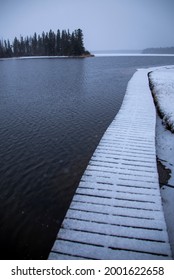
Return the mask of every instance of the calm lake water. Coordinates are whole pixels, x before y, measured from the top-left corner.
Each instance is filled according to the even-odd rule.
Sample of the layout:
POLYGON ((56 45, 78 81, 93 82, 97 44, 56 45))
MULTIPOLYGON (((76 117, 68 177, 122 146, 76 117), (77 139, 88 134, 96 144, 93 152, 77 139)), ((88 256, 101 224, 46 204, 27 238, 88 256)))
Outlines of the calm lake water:
POLYGON ((25 59, 19 60, 13 59, 0 61, 0 259, 46 259, 56 237, 57 233, 79 181, 100 139, 108 126, 120 108, 128 82, 137 68, 154 66, 159 65, 174 64, 174 57, 100 57, 84 59, 25 59))

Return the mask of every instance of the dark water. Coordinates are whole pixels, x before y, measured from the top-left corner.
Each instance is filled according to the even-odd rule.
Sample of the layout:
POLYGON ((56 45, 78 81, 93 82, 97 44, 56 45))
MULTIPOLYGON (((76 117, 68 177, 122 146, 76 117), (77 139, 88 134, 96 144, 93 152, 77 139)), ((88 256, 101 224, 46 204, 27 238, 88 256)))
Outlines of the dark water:
POLYGON ((174 64, 174 57, 101 57, 85 59, 46 59, 12 60, 0 61, 0 259, 46 259, 52 246, 61 223, 76 188, 90 158, 104 132, 118 111, 122 102, 128 81, 137 68, 159 65, 174 64))

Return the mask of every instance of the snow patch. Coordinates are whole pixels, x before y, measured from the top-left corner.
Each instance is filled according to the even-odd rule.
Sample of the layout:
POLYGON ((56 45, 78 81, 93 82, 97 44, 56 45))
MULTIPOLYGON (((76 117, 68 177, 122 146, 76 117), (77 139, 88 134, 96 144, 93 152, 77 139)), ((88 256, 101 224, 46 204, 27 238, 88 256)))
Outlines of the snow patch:
POLYGON ((173 257, 174 259, 174 225, 173 221, 174 205, 174 156, 174 135, 170 131, 166 129, 162 123, 162 120, 157 115, 156 136, 156 143, 157 155, 159 159, 166 168, 170 169, 171 172, 170 175, 171 176, 167 184, 162 187, 161 190, 162 199, 165 217, 169 236, 170 243, 172 251, 173 257))
POLYGON ((162 68, 151 72, 149 76, 152 89, 152 90, 157 107, 163 119, 163 123, 173 132, 174 132, 174 68, 162 68))

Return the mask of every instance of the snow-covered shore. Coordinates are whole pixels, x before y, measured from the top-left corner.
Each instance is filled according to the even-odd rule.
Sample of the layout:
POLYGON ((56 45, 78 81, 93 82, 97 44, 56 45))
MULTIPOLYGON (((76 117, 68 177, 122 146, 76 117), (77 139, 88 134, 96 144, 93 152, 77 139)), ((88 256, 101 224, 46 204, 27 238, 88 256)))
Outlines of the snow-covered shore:
POLYGON ((161 119, 157 114, 156 131, 156 146, 157 156, 160 163, 164 166, 164 170, 161 172, 165 172, 169 173, 169 180, 164 180, 164 182, 160 182, 162 186, 161 190, 164 212, 166 220, 168 231, 173 257, 174 259, 174 225, 173 221, 174 209, 174 134, 170 131, 174 131, 174 66, 166 66, 153 70, 149 75, 150 83, 154 97, 157 108, 160 113, 161 119))
POLYGON ((4 58, 0 58, 0 61, 5 60, 14 60, 18 59, 16 60, 32 59, 65 59, 74 58, 72 59, 77 58, 75 59, 81 58, 85 58, 94 57, 94 55, 92 54, 85 54, 87 55, 83 54, 85 55, 73 56, 28 56, 14 57, 4 58))
POLYGON ((163 67, 154 71, 149 74, 149 78, 152 89, 153 97, 154 95, 155 102, 165 125, 167 127, 173 132, 174 132, 174 68, 163 67))

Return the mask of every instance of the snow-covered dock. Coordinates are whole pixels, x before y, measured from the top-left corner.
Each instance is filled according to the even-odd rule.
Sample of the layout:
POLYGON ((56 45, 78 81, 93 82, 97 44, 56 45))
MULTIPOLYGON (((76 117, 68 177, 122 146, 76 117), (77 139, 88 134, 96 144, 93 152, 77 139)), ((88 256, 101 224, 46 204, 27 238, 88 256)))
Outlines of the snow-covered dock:
POLYGON ((171 259, 171 253, 161 200, 156 163, 155 134, 156 113, 153 101, 149 87, 147 74, 149 70, 143 69, 137 71, 129 82, 126 94, 121 109, 105 133, 91 159, 78 187, 49 256, 49 259, 142 259, 171 259))

